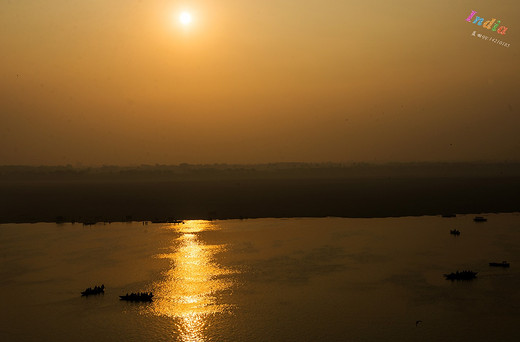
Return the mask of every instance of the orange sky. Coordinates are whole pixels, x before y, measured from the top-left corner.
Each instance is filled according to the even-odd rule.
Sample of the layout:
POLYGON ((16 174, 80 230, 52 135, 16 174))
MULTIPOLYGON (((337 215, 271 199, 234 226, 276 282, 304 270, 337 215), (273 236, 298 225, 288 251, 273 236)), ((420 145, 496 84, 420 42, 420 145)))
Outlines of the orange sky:
POLYGON ((325 0, 214 1, 116 0, 13 0, 0 2, 0 145, 0 164, 67 164, 216 163, 246 163, 292 161, 360 161, 375 162, 398 161, 520 160, 520 66, 519 59, 520 3, 516 1, 377 0, 369 1, 325 0), (486 18, 498 18, 509 28, 505 36, 464 21, 473 9, 486 18), (473 30, 512 44, 508 48, 471 36, 473 30), (182 27, 176 18, 183 9, 191 12, 194 20, 189 27, 182 27))

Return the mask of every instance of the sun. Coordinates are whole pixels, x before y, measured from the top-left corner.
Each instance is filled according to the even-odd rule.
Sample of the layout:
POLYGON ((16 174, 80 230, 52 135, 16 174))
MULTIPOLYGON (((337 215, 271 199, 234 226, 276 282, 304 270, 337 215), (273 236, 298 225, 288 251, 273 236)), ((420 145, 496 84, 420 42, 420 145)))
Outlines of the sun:
POLYGON ((188 26, 193 21, 192 16, 189 12, 185 11, 184 11, 180 13, 179 18, 180 23, 184 26, 188 26))

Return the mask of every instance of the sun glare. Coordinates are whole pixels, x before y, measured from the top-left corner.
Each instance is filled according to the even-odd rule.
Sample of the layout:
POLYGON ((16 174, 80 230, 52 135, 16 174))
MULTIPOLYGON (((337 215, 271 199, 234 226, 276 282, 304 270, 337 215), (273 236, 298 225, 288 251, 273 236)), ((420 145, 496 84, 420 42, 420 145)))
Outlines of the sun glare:
POLYGON ((185 26, 189 25, 192 21, 192 17, 190 13, 185 11, 181 13, 180 12, 179 19, 180 23, 184 26, 185 26))

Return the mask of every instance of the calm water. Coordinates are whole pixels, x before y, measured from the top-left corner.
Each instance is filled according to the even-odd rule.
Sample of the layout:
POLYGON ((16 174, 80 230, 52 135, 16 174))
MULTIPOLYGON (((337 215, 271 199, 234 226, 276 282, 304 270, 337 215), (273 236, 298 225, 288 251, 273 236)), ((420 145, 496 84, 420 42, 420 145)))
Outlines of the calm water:
POLYGON ((113 223, 109 225, 36 224, 0 225, 0 341, 365 341, 517 341, 520 337, 520 216, 516 214, 487 215, 487 223, 474 223, 471 215, 454 218, 426 217, 372 219, 313 218, 212 221, 188 221, 184 224, 113 223), (470 268, 479 272, 478 279, 470 282, 452 282, 444 280, 443 273, 470 268), (119 301, 118 296, 133 291, 154 291, 154 303, 129 303, 119 301), (105 295, 83 298, 78 294, 87 287, 103 284, 107 287, 105 295), (489 268, 489 261, 511 261, 511 269, 489 268), (454 227, 462 231, 459 237, 451 236, 448 231, 454 227))

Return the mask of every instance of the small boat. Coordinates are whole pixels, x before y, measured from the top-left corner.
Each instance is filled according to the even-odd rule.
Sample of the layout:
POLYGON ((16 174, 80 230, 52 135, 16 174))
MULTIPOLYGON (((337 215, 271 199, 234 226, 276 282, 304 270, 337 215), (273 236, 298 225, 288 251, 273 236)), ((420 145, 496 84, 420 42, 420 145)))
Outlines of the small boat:
POLYGON ((138 292, 140 293, 135 293, 127 294, 123 296, 119 296, 121 300, 136 302, 151 302, 153 296, 152 292, 147 293, 143 292, 138 292))
POLYGON ((445 278, 452 281, 457 280, 470 280, 475 279, 478 272, 475 272, 466 270, 464 271, 457 271, 453 273, 448 274, 444 274, 445 278))
POLYGON ((481 216, 478 216, 474 217, 473 221, 476 222, 486 222, 487 220, 487 219, 481 216))
POLYGON ((454 230, 450 230, 450 234, 453 235, 458 236, 460 235, 460 231, 456 230, 458 229, 452 229, 454 230))
POLYGON ((103 283, 101 286, 96 286, 93 288, 90 287, 85 290, 86 291, 81 292, 82 297, 83 296, 96 295, 100 294, 104 294, 104 291, 105 287, 103 283))
POLYGON ((498 267, 510 267, 510 265, 507 261, 503 261, 500 263, 495 262, 491 262, 490 261, 489 266, 498 267))

